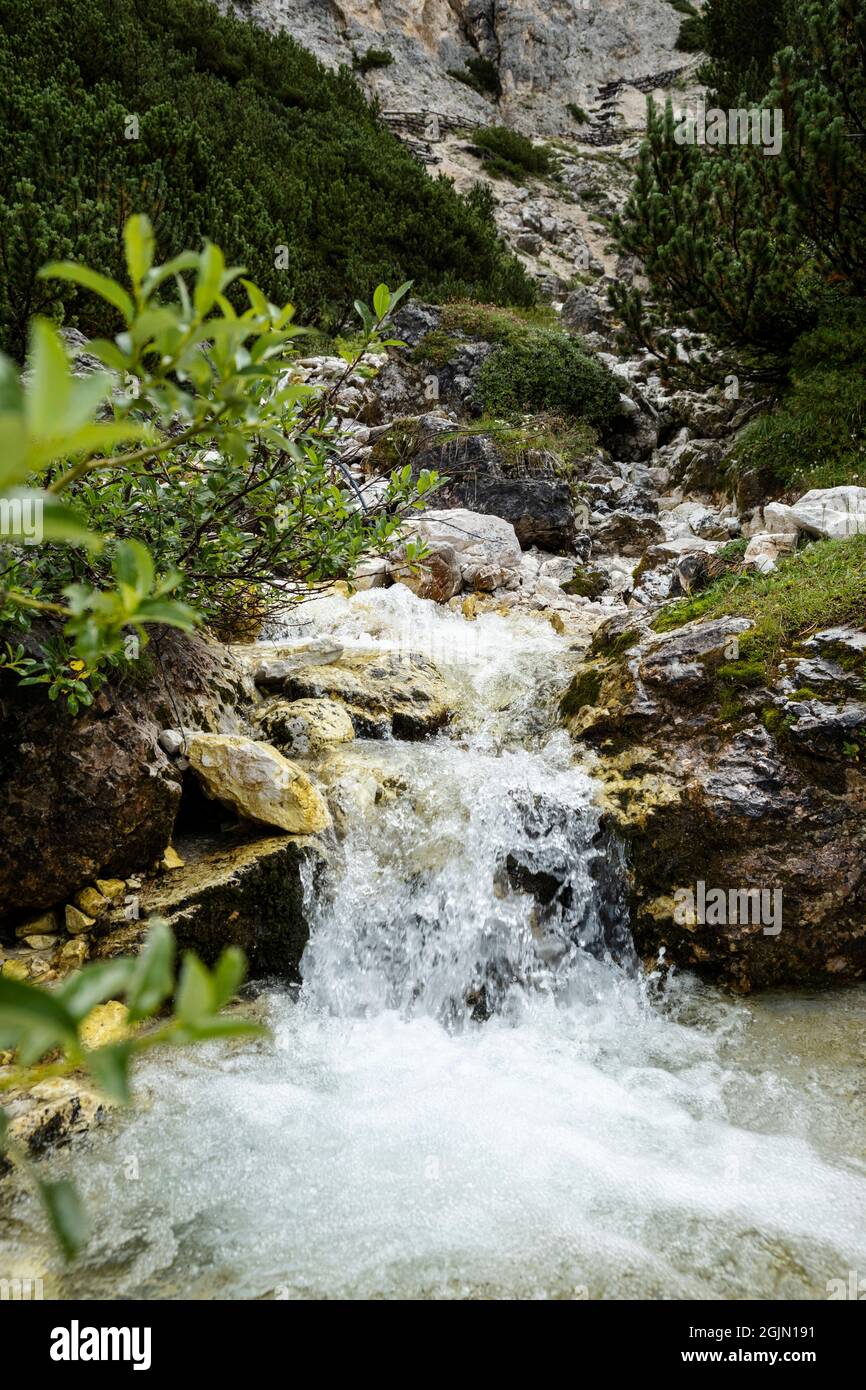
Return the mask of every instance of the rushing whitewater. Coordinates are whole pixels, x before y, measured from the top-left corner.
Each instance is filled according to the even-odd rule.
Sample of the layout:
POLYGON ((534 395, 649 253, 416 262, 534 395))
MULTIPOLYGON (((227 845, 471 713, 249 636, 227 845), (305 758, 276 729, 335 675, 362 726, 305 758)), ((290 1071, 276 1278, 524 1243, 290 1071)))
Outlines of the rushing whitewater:
MULTIPOLYGON (((470 623, 397 587, 306 607, 288 637, 326 634, 346 644, 420 650, 439 662, 463 694, 450 731, 422 744, 357 740, 351 755, 374 770, 383 793, 375 803, 343 807, 346 833, 310 905, 312 927, 299 992, 271 985, 253 1003, 272 1029, 269 1041, 166 1054, 140 1067, 137 1107, 50 1166, 74 1175, 98 1221, 84 1265, 58 1287, 74 1296, 227 1297, 825 1298, 829 1281, 866 1268, 866 1136, 859 1042, 866 1016, 864 991, 735 1002, 684 977, 666 981, 638 966, 628 941, 622 851, 601 834, 590 764, 582 765, 555 720, 556 705, 578 657, 537 615, 488 615, 470 623)), ((14 1203, 19 1235, 3 1251, 22 1261, 41 1225, 34 1203, 23 1195, 14 1203)))

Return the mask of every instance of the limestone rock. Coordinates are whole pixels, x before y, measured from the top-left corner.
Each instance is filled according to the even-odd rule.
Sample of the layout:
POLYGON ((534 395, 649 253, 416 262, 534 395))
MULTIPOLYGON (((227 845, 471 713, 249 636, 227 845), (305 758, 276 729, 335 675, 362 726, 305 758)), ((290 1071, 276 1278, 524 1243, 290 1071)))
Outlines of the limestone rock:
POLYGON ((389 559, 388 573, 392 581, 403 584, 419 597, 439 603, 445 603, 462 589, 462 575, 457 553, 451 544, 440 542, 429 548, 423 558, 410 564, 407 558, 405 546, 398 547, 389 559))
POLYGON ((282 687, 286 696, 293 699, 325 698, 339 701, 346 707, 356 732, 362 736, 379 737, 391 734, 398 738, 420 738, 438 730, 447 722, 455 699, 436 665, 427 657, 411 652, 347 652, 340 660, 324 666, 303 667, 287 677, 282 687))
POLYGON ((89 931, 95 925, 95 919, 86 914, 73 905, 67 904, 65 908, 65 924, 68 934, 76 936, 89 931))
POLYGON ((790 506, 777 502, 769 503, 764 509, 764 521, 767 531, 775 534, 802 531, 814 536, 838 539, 866 532, 866 486, 843 485, 838 487, 810 490, 790 506))
POLYGON ((123 1003, 113 1000, 94 1007, 81 1023, 79 1030, 79 1037, 86 1048, 96 1048, 122 1041, 129 1036, 128 1009, 123 1003))
POLYGON ((333 745, 346 742, 354 738, 354 729, 349 715, 344 706, 335 700, 312 698, 291 701, 275 697, 256 711, 256 722, 266 739, 282 750, 286 750, 298 755, 305 755, 333 745))
POLYGON ((744 565, 754 567, 762 573, 768 573, 775 569, 778 559, 783 555, 793 553, 797 546, 798 531, 788 533, 782 532, 777 533, 761 532, 751 537, 743 557, 744 565))
POLYGON ((303 771, 287 760, 275 747, 240 735, 194 734, 189 738, 188 751, 190 766, 208 795, 237 812, 242 818, 261 825, 275 826, 291 834, 310 834, 326 829, 330 824, 330 816, 323 798, 303 771))
POLYGON ((521 548, 513 526, 507 521, 493 515, 486 515, 460 508, 428 511, 406 522, 404 533, 418 536, 430 547, 449 544, 457 554, 463 585, 466 589, 491 590, 501 587, 516 587, 521 559, 521 548))

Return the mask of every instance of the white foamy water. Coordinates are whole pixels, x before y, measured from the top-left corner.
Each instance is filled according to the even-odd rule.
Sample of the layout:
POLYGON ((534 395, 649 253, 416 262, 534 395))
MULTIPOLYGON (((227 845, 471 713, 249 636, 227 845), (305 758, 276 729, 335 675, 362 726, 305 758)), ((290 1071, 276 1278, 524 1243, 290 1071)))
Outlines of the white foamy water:
MULTIPOLYGON (((356 752, 381 770, 391 793, 352 826, 316 902, 300 993, 269 986, 254 1003, 272 1027, 270 1040, 162 1054, 139 1068, 137 1107, 49 1166, 75 1177, 98 1221, 88 1256, 58 1287, 74 1297, 824 1298, 827 1281, 866 1268, 866 1128, 861 1063, 866 991, 733 1000, 682 976, 663 986, 635 966, 621 910, 621 859, 600 834, 592 781, 563 734, 552 731, 551 708, 573 665, 564 643, 541 619, 491 616, 473 625, 396 589, 320 605, 316 627, 347 641, 437 651, 465 693, 464 713, 451 733, 422 744, 358 742, 356 752)), ((5 1249, 26 1249, 41 1218, 24 1195, 13 1204, 19 1231, 5 1249)))

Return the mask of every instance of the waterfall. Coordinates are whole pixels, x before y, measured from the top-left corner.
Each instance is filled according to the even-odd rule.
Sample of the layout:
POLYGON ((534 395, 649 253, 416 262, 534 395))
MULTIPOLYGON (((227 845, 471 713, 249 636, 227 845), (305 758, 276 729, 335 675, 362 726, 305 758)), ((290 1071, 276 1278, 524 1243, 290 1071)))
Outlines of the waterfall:
MULTIPOLYGON (((825 1298, 827 1281, 866 1267, 860 1044, 866 1016, 865 993, 738 1001, 682 976, 663 984, 635 960, 628 940, 622 852, 601 835, 592 772, 557 725, 555 708, 580 656, 537 615, 487 613, 472 623, 396 587, 306 607, 283 638, 315 631, 347 646, 419 650, 437 660, 461 693, 452 728, 423 743, 357 739, 350 755, 374 774, 379 796, 344 807, 345 838, 310 902, 312 920, 300 991, 270 983, 254 1003, 271 1028, 270 1040, 163 1053, 140 1067, 137 1106, 50 1164, 74 1176, 100 1221, 86 1262, 71 1275, 55 1270, 61 1290, 77 1297, 825 1298)), ((23 1195, 17 1214, 22 1230, 40 1221, 34 1201, 23 1195)))

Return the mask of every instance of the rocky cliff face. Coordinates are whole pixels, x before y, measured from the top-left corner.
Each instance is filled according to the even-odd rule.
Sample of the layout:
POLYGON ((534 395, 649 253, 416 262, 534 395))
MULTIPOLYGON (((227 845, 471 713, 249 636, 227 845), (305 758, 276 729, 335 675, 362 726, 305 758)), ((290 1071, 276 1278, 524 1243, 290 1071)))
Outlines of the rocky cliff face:
POLYGON ((424 111, 480 123, 503 122, 536 134, 570 133, 575 127, 566 104, 593 105, 607 82, 642 80, 685 65, 685 57, 674 49, 681 17, 667 0, 235 0, 234 11, 271 30, 284 29, 328 65, 351 64, 373 49, 391 53, 391 65, 371 69, 360 78, 386 111, 424 111), (449 74, 449 70, 463 71, 468 60, 489 59, 498 73, 503 93, 499 101, 479 94, 449 74))

